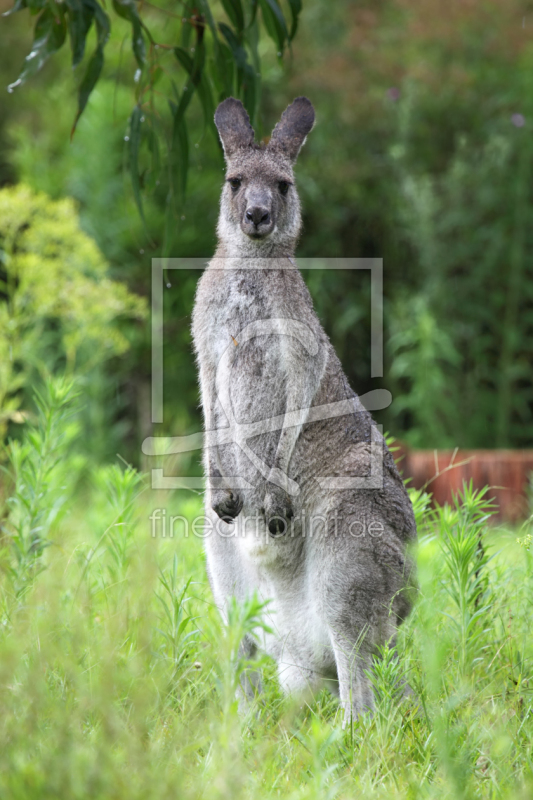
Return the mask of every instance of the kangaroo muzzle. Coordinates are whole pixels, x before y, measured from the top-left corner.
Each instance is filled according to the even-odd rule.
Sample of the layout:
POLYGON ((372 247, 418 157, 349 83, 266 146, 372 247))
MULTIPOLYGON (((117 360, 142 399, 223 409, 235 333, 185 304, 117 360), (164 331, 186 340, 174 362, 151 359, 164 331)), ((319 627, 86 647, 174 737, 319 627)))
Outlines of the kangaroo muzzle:
POLYGON ((269 235, 273 229, 274 225, 272 199, 269 193, 263 192, 251 191, 246 198, 246 202, 245 209, 241 223, 241 228, 245 234, 253 238, 262 238, 269 235))

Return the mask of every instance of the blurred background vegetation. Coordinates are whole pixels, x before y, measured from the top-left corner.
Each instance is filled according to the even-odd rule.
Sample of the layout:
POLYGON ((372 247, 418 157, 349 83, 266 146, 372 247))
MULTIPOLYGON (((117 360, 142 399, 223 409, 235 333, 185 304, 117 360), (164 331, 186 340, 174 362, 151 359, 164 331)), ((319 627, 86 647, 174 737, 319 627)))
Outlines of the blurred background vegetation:
MULTIPOLYGON (((285 107, 296 95, 307 94, 317 109, 317 124, 301 156, 296 173, 305 215, 299 256, 383 257, 385 286, 385 376, 370 379, 370 277, 365 271, 313 272, 306 276, 320 317, 358 394, 383 386, 393 391, 393 404, 376 418, 397 437, 417 447, 533 447, 533 3, 526 0, 444 3, 439 0, 304 0, 293 48, 279 60, 274 42, 262 32, 256 48, 261 70, 261 92, 255 95, 257 135, 267 137, 285 107)), ((198 97, 192 99, 188 113, 190 160, 187 193, 168 218, 166 184, 150 175, 143 200, 145 224, 141 221, 127 163, 129 120, 135 101, 135 59, 131 53, 128 21, 115 18, 102 74, 70 142, 79 78, 71 72, 69 51, 57 53, 36 76, 14 92, 0 91, 0 198, 2 363, 0 367, 1 433, 14 436, 32 409, 31 390, 45 373, 71 371, 81 375, 81 419, 88 456, 102 462, 118 454, 139 465, 141 440, 152 433, 150 402, 151 359, 149 314, 151 259, 166 254, 208 259, 213 252, 223 165, 221 150, 198 97), (24 291, 20 270, 31 262, 31 290, 24 291)), ((190 319, 198 271, 174 271, 165 292, 165 422, 154 433, 172 435, 191 433, 200 426, 195 365, 191 348, 190 319)), ((24 11, 1 21, 0 86, 13 84, 32 45, 34 20, 24 11)), ((172 40, 177 7, 163 0, 159 11, 145 2, 142 17, 161 40, 172 40)), ((170 55, 164 69, 182 86, 188 75, 170 55)), ((190 472, 200 472, 199 454, 193 454, 190 472)), ((2 12, 12 4, 0 0, 2 12)))

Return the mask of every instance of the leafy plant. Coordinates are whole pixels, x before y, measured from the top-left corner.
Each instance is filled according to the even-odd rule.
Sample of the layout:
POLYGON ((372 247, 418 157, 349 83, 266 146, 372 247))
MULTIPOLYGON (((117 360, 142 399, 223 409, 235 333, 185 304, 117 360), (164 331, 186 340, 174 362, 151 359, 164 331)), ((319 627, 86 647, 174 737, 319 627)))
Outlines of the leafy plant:
POLYGON ((105 500, 106 519, 112 517, 112 522, 106 526, 95 545, 84 549, 80 560, 83 565, 83 578, 91 595, 101 591, 107 598, 111 587, 122 587, 126 580, 134 543, 133 537, 136 521, 137 508, 136 503, 141 492, 142 476, 128 464, 124 470, 120 465, 114 464, 93 469, 93 481, 100 494, 105 500))
POLYGON ((226 608, 226 623, 223 628, 223 635, 220 644, 220 658, 213 664, 224 715, 237 711, 237 691, 243 682, 248 680, 249 674, 260 668, 263 662, 260 657, 256 658, 250 658, 242 647, 242 643, 245 638, 256 644, 262 631, 270 633, 271 629, 265 619, 264 614, 269 601, 261 601, 255 594, 243 603, 239 603, 235 598, 231 598, 226 608))
POLYGON ((487 121, 484 136, 458 130, 454 152, 439 170, 413 161, 413 150, 419 134, 416 119, 423 102, 420 85, 406 85, 406 98, 398 112, 398 141, 389 149, 401 192, 399 220, 419 260, 421 283, 417 290, 394 305, 390 352, 393 360, 391 373, 401 394, 392 407, 397 417, 412 428, 405 437, 418 446, 506 447, 533 441, 533 413, 531 403, 531 380, 533 274, 529 255, 532 243, 531 182, 533 155, 529 134, 531 83, 528 69, 519 69, 514 90, 523 112, 487 121))
POLYGON ((493 557, 488 555, 484 537, 487 521, 495 511, 495 505, 487 497, 488 487, 476 491, 471 483, 464 484, 461 492, 454 496, 453 506, 437 507, 433 515, 435 528, 439 531, 442 554, 446 568, 444 587, 453 602, 456 614, 448 615, 458 634, 458 663, 460 675, 466 677, 480 660, 482 643, 486 633, 484 622, 488 617, 492 598, 487 576, 487 567, 493 557))
POLYGON ((12 577, 15 599, 20 597, 28 590, 32 580, 42 567, 41 558, 44 549, 52 543, 49 537, 50 530, 57 522, 73 492, 76 474, 73 460, 68 458, 69 440, 74 433, 68 429, 67 421, 72 414, 76 394, 73 382, 63 378, 46 381, 43 393, 36 393, 37 419, 26 428, 22 441, 11 441, 6 449, 11 469, 3 468, 13 485, 5 502, 5 514, 1 528, 4 547, 8 547, 14 557, 9 559, 9 571, 12 577))
POLYGON ((105 260, 94 242, 80 228, 75 205, 71 199, 55 201, 22 185, 0 189, 0 438, 4 435, 9 421, 23 422, 27 415, 19 409, 23 399, 22 390, 37 377, 42 379, 55 370, 64 371, 70 375, 87 371, 110 356, 122 353, 128 348, 128 340, 116 322, 121 317, 142 320, 146 313, 146 300, 129 292, 124 285, 109 279, 105 260))
POLYGON ((99 468, 96 474, 96 484, 107 499, 107 506, 114 519, 113 526, 109 529, 106 539, 106 550, 110 554, 112 563, 109 567, 112 579, 117 582, 124 577, 128 566, 133 539, 136 517, 135 503, 139 495, 142 477, 133 467, 127 465, 125 469, 116 464, 99 468))
POLYGON ((160 591, 155 594, 163 613, 160 617, 160 625, 157 629, 164 641, 164 651, 172 666, 172 680, 176 681, 179 670, 190 653, 191 646, 200 634, 197 629, 193 627, 194 619, 186 610, 189 588, 193 579, 189 578, 182 586, 180 582, 177 554, 174 554, 171 567, 166 570, 162 570, 159 577, 160 591))
POLYGON ((406 670, 395 648, 391 646, 381 646, 376 653, 372 665, 372 669, 367 672, 373 688, 375 701, 374 724, 377 730, 383 755, 389 746, 402 736, 401 725, 400 703, 406 690, 406 670))
MULTIPOLYGON (((175 203, 183 200, 186 187, 189 158, 189 148, 186 116, 192 97, 196 95, 202 108, 205 128, 212 128, 215 102, 233 94, 241 97, 252 118, 256 116, 260 97, 259 16, 280 57, 296 35, 302 0, 290 0, 288 21, 277 0, 224 0, 221 4, 224 16, 216 21, 210 0, 203 0, 192 7, 186 6, 176 14, 173 7, 149 5, 148 10, 135 0, 112 0, 113 12, 130 25, 132 50, 136 68, 134 79, 135 104, 129 120, 129 131, 126 138, 133 193, 141 216, 144 220, 142 189, 168 170, 169 188, 169 213, 173 212, 175 203), (168 41, 157 41, 148 18, 154 10, 166 16, 168 41), (170 108, 170 123, 166 131, 161 122, 170 108), (141 150, 147 150, 148 166, 142 166, 141 150), (162 144, 167 149, 161 159, 162 144)), ((51 0, 17 0, 7 15, 27 9, 36 16, 33 45, 18 79, 7 88, 11 92, 40 70, 49 58, 70 43, 73 69, 83 63, 88 35, 93 25, 96 31, 96 48, 86 62, 84 74, 78 86, 78 108, 72 127, 71 136, 102 73, 105 51, 111 32, 111 18, 99 0, 68 0, 63 4, 51 0)))

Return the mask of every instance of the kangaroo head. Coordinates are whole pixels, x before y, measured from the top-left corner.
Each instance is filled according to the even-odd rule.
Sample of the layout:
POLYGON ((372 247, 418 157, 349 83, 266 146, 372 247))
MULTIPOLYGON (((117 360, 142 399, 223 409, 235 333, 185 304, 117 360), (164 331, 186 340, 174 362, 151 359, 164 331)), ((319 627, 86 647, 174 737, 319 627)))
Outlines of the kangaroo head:
POLYGON ((218 233, 222 241, 248 253, 271 248, 276 245, 292 249, 297 239, 301 225, 300 206, 294 182, 293 166, 306 137, 313 125, 315 117, 313 106, 306 97, 298 97, 285 111, 273 131, 268 146, 254 144, 254 134, 248 115, 241 102, 233 98, 224 100, 216 110, 215 121, 223 147, 227 166, 225 185, 222 194, 218 233))

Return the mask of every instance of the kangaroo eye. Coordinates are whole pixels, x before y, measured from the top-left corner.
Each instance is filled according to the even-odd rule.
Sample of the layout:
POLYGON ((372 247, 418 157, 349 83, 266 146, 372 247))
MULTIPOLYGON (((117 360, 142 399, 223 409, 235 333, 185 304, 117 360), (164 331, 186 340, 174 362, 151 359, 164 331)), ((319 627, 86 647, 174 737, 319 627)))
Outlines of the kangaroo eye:
POLYGON ((234 191, 238 190, 241 185, 241 179, 237 178, 233 178, 235 179, 229 179, 229 182, 231 187, 234 191))
POLYGON ((279 190, 282 195, 286 195, 288 191, 289 187, 289 183, 285 181, 280 181, 278 185, 279 190))

